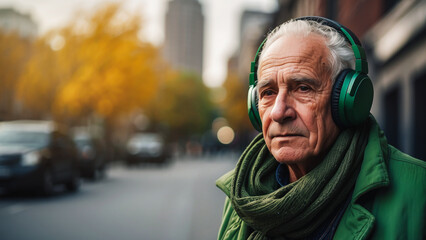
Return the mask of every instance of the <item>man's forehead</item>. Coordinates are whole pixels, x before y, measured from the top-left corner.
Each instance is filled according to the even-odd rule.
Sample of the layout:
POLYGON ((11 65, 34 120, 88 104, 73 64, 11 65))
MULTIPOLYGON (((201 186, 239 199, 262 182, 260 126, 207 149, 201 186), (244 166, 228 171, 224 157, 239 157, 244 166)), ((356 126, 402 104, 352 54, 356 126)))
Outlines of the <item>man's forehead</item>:
POLYGON ((328 71, 330 68, 328 58, 329 60, 329 51, 325 44, 325 41, 323 37, 315 34, 311 34, 307 36, 292 35, 290 36, 284 36, 276 40, 265 49, 262 54, 259 63, 258 73, 260 74, 264 71, 272 67, 278 67, 285 64, 292 64, 295 65, 287 70, 289 71, 298 72, 300 65, 310 66, 319 70, 324 70, 328 71))
POLYGON ((261 55, 260 62, 266 58, 271 57, 293 57, 295 58, 306 55, 311 56, 317 55, 318 56, 326 56, 329 52, 325 44, 325 38, 319 35, 315 34, 310 34, 305 36, 303 35, 294 35, 282 36, 264 48, 261 55))

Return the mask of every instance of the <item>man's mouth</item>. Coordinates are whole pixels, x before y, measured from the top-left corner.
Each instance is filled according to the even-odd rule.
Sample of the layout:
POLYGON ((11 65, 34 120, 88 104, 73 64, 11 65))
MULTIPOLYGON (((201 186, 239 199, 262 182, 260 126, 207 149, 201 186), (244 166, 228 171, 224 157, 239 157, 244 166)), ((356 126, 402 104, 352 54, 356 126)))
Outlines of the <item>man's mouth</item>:
POLYGON ((288 134, 281 134, 272 136, 272 138, 287 137, 303 137, 303 136, 302 134, 294 133, 290 133, 288 134))

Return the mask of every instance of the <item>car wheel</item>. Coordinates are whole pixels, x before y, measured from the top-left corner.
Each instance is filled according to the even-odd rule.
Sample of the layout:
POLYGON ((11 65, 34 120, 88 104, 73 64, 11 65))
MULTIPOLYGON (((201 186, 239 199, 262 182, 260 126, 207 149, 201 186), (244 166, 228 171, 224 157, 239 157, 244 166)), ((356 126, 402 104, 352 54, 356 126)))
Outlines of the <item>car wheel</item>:
POLYGON ((95 166, 93 166, 93 168, 92 166, 88 175, 88 178, 93 181, 96 181, 98 179, 99 175, 99 171, 97 167, 95 166))
POLYGON ((47 169, 43 172, 42 181, 42 188, 41 190, 44 195, 50 195, 53 193, 54 189, 54 184, 52 174, 50 170, 48 169, 47 169))
POLYGON ((78 173, 74 172, 72 175, 71 179, 66 183, 66 187, 68 191, 74 192, 78 190, 80 186, 80 178, 78 173))
POLYGON ((102 170, 98 168, 95 168, 95 170, 94 168, 91 176, 91 180, 96 181, 100 179, 101 177, 102 172, 101 174, 101 172, 102 170))
POLYGON ((102 166, 99 170, 98 168, 98 179, 103 179, 107 177, 107 171, 106 166, 102 166))

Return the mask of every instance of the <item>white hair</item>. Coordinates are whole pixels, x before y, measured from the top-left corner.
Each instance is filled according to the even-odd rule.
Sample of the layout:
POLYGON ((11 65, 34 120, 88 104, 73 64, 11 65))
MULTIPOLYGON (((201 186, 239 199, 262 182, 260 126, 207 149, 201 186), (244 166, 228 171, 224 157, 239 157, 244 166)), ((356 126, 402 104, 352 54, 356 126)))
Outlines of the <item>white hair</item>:
MULTIPOLYGON (((325 43, 328 48, 330 53, 329 60, 331 72, 331 78, 334 84, 334 81, 340 71, 347 68, 354 69, 355 67, 355 56, 350 44, 346 40, 344 36, 337 32, 337 30, 331 27, 315 21, 297 20, 292 20, 282 24, 276 28, 270 33, 268 35, 262 51, 263 52, 277 40, 283 36, 298 35, 307 36, 311 34, 317 34, 325 38, 325 43)), ((262 58, 262 52, 259 57, 259 63, 262 58)))

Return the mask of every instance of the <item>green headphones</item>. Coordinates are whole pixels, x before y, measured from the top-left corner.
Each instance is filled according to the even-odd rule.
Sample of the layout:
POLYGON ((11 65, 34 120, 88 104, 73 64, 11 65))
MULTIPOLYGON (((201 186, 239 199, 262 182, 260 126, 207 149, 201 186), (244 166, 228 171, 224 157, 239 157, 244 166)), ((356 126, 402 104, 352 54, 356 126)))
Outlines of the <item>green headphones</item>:
MULTIPOLYGON (((315 21, 331 27, 341 34, 350 43, 354 53, 356 62, 355 65, 355 70, 349 69, 342 70, 336 77, 331 96, 331 109, 333 119, 338 127, 342 129, 358 125, 363 122, 368 118, 374 95, 372 82, 368 76, 368 64, 365 52, 358 38, 347 28, 332 20, 326 18, 314 16, 296 18, 297 21, 315 21)), ((262 124, 258 110, 257 72, 259 57, 266 39, 265 39, 257 50, 254 60, 251 64, 251 70, 249 82, 248 99, 248 114, 251 122, 255 129, 262 132, 262 124)))

